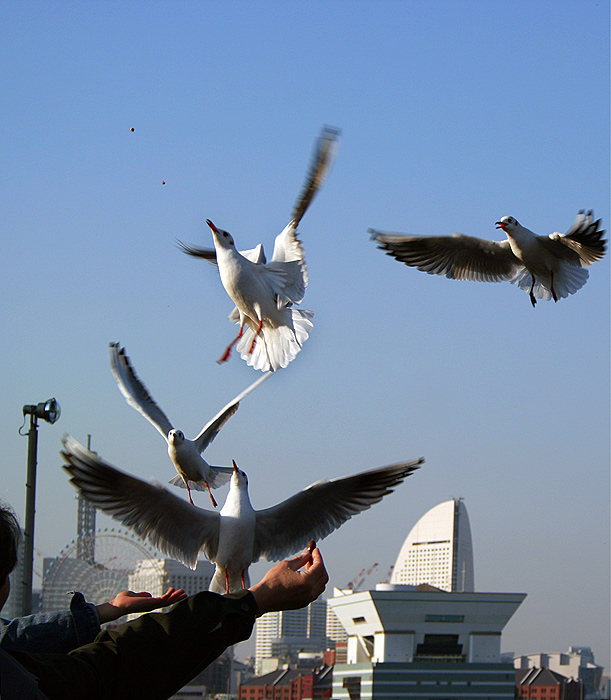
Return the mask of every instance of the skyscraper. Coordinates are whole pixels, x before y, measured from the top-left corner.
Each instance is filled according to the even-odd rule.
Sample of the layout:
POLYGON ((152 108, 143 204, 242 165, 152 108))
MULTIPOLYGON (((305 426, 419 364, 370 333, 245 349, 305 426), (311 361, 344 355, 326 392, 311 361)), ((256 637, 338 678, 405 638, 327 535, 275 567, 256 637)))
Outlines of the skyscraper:
POLYGON ((257 620, 256 627, 256 669, 259 674, 265 672, 264 660, 276 658, 277 649, 283 648, 283 656, 290 656, 298 651, 312 651, 323 650, 326 645, 326 618, 327 606, 325 600, 318 599, 305 608, 301 609, 266 613, 257 620))
POLYGON ((473 553, 470 526, 466 508, 462 499, 452 499, 436 506, 423 515, 407 536, 397 558, 390 583, 416 585, 426 583, 446 591, 461 592, 474 592, 474 576, 473 553))
MULTIPOLYGON (((148 591, 153 596, 161 596, 169 587, 182 588, 189 596, 208 589, 211 580, 214 574, 214 565, 205 560, 198 560, 196 569, 192 570, 177 561, 167 558, 151 559, 142 560, 137 562, 134 572, 128 575, 128 584, 131 590, 140 591, 148 591)), ((128 616, 130 620, 138 617, 142 613, 134 613, 128 616)))

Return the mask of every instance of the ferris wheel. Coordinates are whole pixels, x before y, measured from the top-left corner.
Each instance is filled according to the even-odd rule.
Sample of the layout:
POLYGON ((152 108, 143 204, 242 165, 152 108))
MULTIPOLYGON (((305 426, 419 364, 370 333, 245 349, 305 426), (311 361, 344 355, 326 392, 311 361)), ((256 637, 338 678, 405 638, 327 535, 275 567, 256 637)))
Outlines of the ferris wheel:
MULTIPOLYGON (((80 591, 88 601, 96 605, 111 600, 121 591, 130 589, 129 576, 134 572, 139 561, 148 560, 150 566, 157 567, 159 576, 164 576, 164 570, 161 562, 157 561, 162 555, 158 551, 146 544, 132 532, 119 528, 105 528, 85 533, 73 540, 52 560, 46 559, 43 577, 41 608, 42 612, 49 612, 67 609, 70 599, 69 592, 80 591)), ((115 626, 126 620, 121 618, 111 624, 115 626)))

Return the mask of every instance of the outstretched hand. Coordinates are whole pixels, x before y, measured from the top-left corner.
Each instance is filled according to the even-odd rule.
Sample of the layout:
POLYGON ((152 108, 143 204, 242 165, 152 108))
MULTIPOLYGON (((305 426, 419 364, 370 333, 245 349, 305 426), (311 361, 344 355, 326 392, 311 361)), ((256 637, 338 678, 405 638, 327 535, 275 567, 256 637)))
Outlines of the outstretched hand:
POLYGON ((154 597, 148 592, 121 591, 112 601, 96 606, 101 623, 109 622, 115 620, 124 615, 132 613, 148 612, 171 605, 187 597, 185 592, 181 589, 169 588, 161 597, 154 597))
POLYGON ((305 607, 319 596, 324 590, 329 578, 320 552, 312 541, 303 553, 289 560, 280 562, 267 572, 261 581, 249 589, 254 596, 261 614, 272 611, 295 609, 305 607))

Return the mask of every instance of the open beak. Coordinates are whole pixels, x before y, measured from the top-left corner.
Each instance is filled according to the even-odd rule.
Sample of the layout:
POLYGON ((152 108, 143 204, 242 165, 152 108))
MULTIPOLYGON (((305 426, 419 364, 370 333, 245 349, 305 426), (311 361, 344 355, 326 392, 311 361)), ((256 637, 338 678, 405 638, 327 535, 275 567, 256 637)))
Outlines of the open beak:
POLYGON ((218 233, 218 229, 216 227, 210 220, 206 220, 207 225, 210 227, 213 232, 218 233))
MULTIPOLYGON (((495 222, 496 229, 500 228, 504 230, 504 229, 507 224, 505 222, 499 222, 501 221, 495 222)), ((209 222, 208 222, 209 224, 211 223, 209 222)))

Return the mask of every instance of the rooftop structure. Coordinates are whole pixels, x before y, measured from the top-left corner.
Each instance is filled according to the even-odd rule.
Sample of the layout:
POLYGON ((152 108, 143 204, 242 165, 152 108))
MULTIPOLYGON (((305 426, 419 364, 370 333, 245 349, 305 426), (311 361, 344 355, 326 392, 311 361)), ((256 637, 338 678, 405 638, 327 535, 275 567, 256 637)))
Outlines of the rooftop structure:
POLYGON ((374 697, 410 698, 416 700, 440 697, 495 698, 509 700, 514 698, 514 670, 511 664, 501 662, 501 632, 524 599, 526 594, 507 593, 446 592, 425 587, 378 584, 375 590, 335 596, 327 601, 348 633, 347 664, 334 666, 333 700, 370 700, 374 697))

